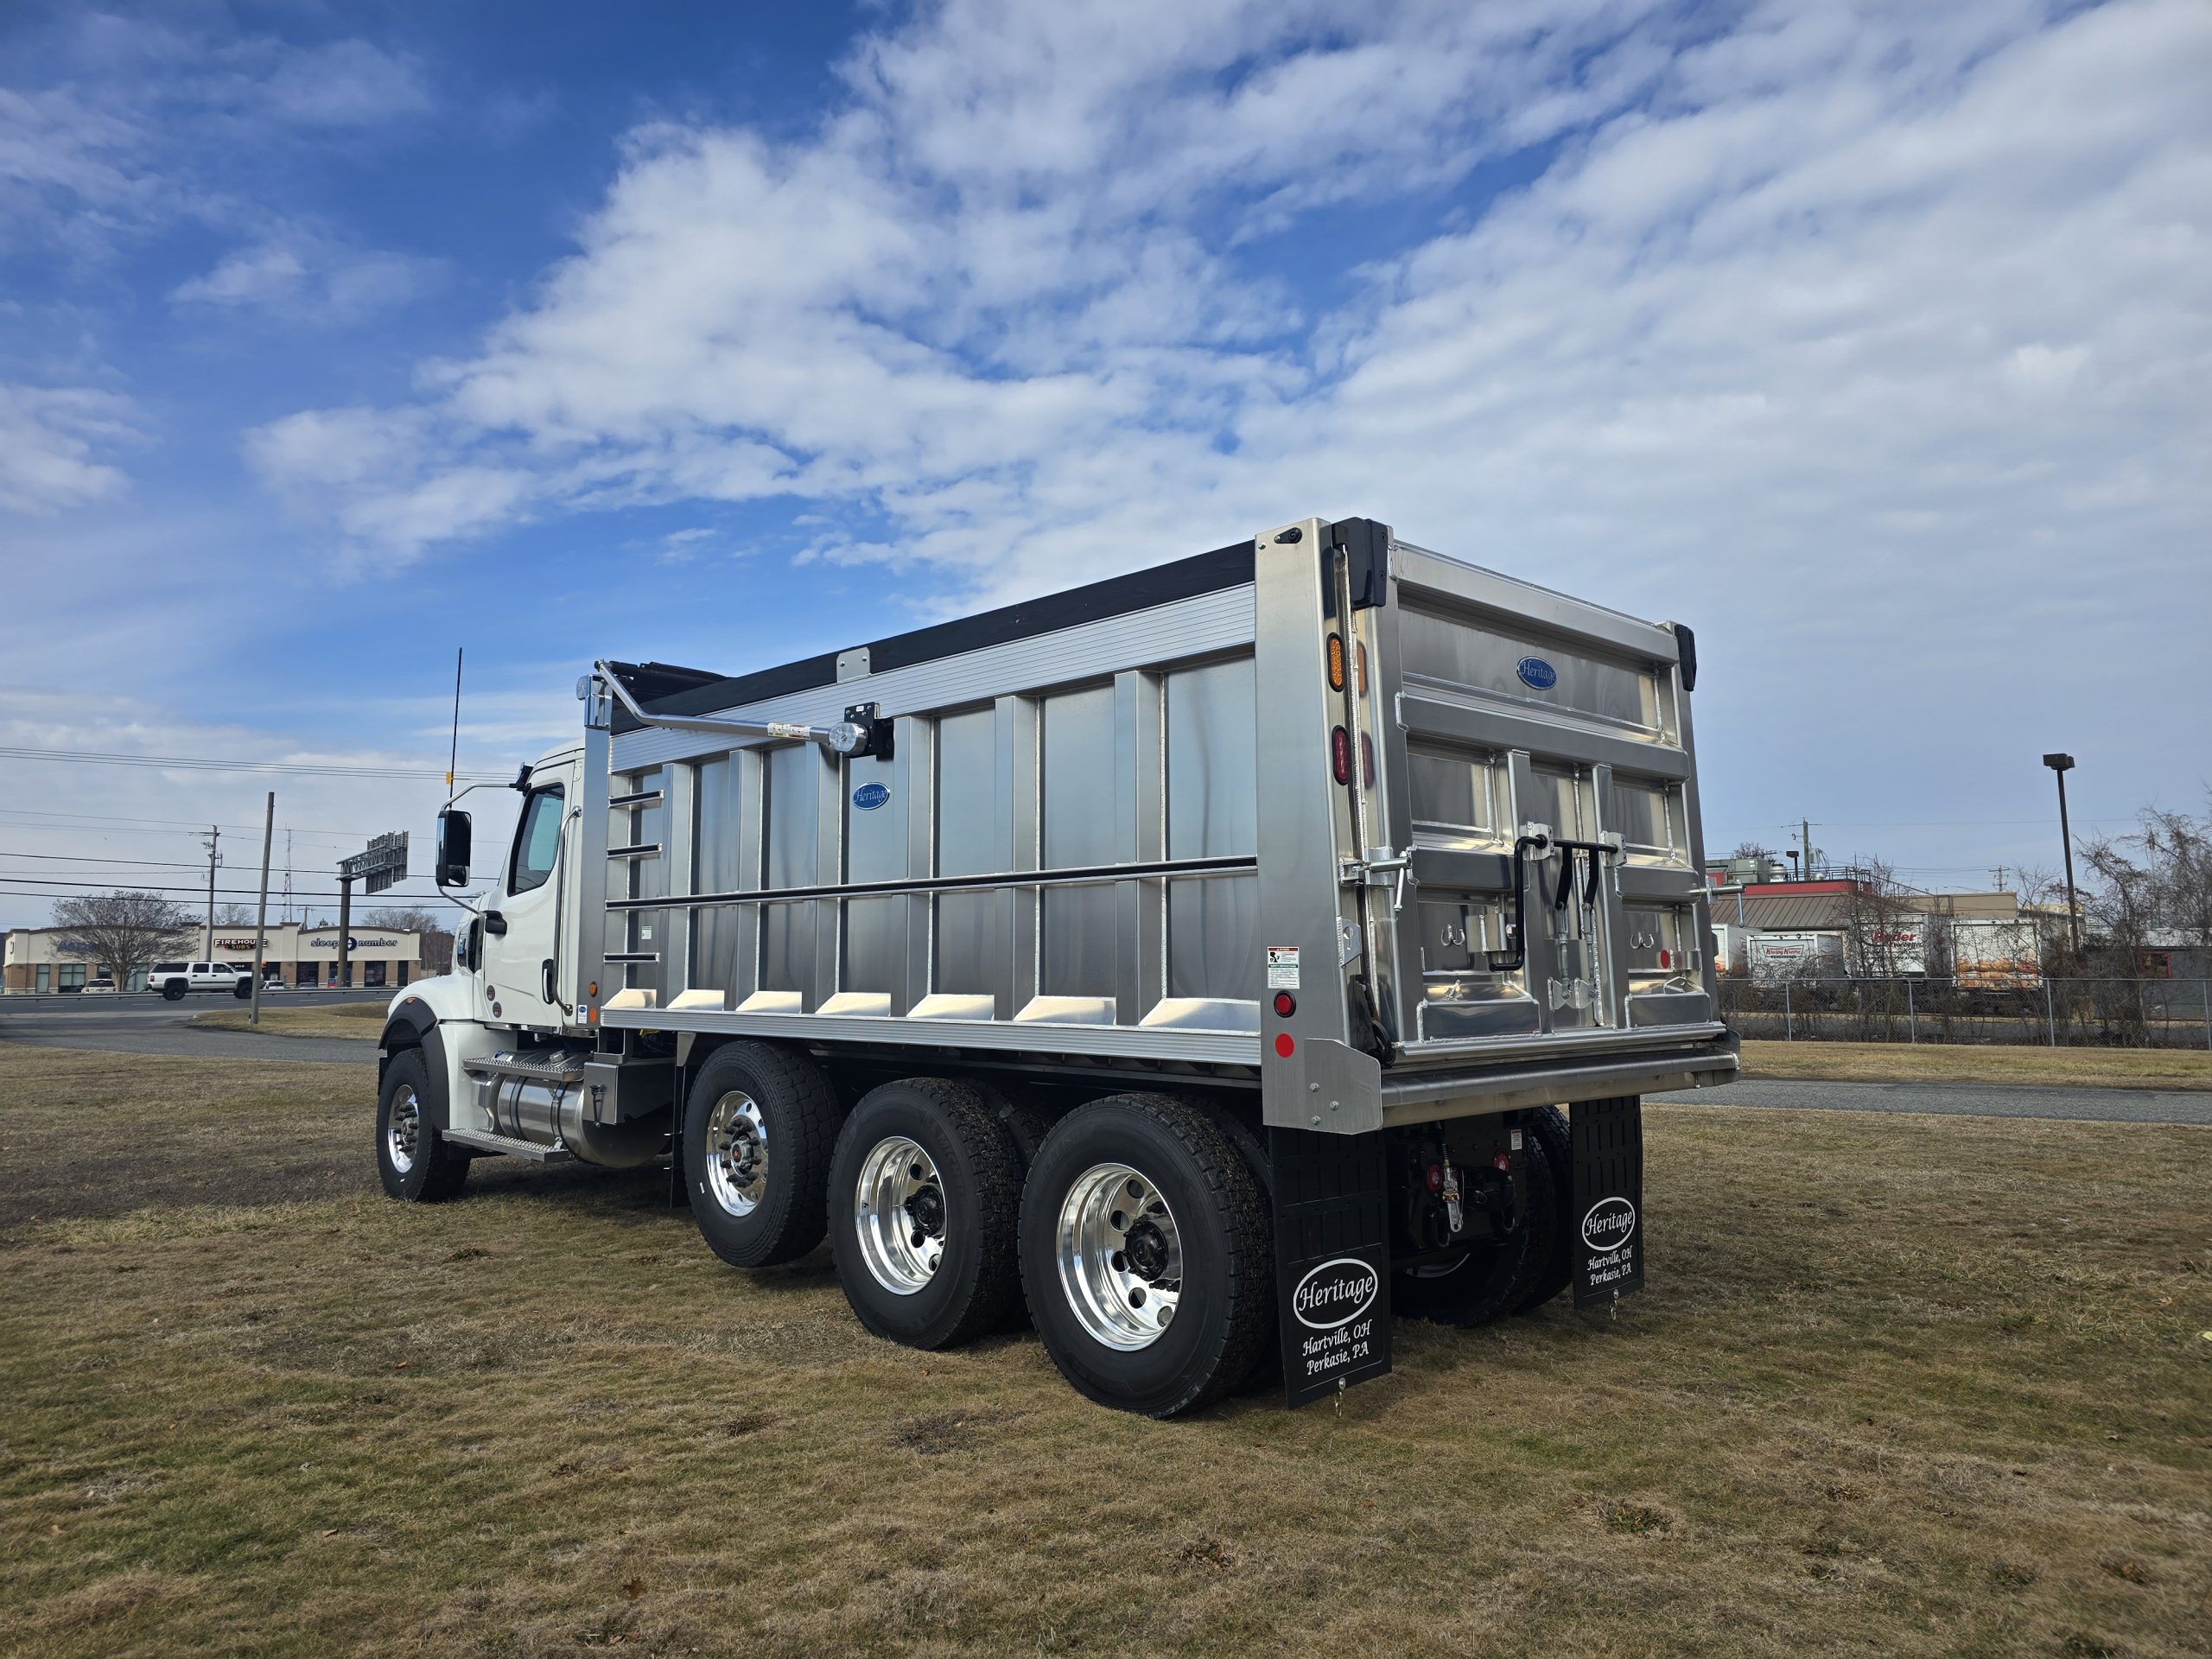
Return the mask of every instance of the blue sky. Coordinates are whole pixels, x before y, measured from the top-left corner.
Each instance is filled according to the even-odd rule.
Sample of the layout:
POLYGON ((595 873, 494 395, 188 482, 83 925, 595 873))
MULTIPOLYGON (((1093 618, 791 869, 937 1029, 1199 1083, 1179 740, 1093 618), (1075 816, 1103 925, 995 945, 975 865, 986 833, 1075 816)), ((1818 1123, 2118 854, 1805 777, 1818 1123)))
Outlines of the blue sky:
MULTIPOLYGON (((1111 8, 302 5, 11 6, 0 21, 1 746, 423 766, 442 761, 453 649, 468 647, 463 767, 501 771, 569 729, 577 668, 601 653, 742 669, 1221 543, 1306 512, 1382 516, 1411 539, 1700 632, 1707 838, 1722 848, 1809 815, 1828 854, 1885 857, 1933 886, 2058 860, 2040 752, 2074 750, 2078 823, 2200 802, 2208 775, 2208 469, 2212 447, 2212 14, 2197 3, 1675 6, 1622 0, 1354 6, 1126 3, 1111 8)), ((254 823, 266 779, 0 759, 0 853, 149 859, 76 870, 98 880, 193 857, 188 822, 254 823)), ((291 774, 275 780, 302 871, 379 829, 426 830, 435 785, 291 774)), ((43 919, 46 890, 18 880, 0 925, 43 919)))

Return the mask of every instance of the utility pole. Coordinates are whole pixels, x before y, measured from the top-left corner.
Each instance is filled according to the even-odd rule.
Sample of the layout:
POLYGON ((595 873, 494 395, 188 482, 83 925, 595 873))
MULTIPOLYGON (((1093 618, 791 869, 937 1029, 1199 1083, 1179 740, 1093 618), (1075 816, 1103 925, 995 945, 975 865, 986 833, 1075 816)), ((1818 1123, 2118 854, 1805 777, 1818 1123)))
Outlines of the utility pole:
POLYGON ((2066 875, 2070 939, 2075 957, 2078 959, 2081 954, 2078 904, 2076 895, 2064 774, 2075 766, 2075 759, 2069 753, 2055 753, 2043 755, 2043 763, 2056 775, 2066 875))
POLYGON ((272 790, 267 793, 264 824, 264 837, 258 901, 250 1025, 257 1027, 262 995, 269 895, 270 858, 273 842, 274 793, 272 790))
POLYGON ((353 876, 341 874, 337 945, 337 980, 340 989, 350 987, 349 933, 353 876))
POLYGON ((201 957, 206 960, 213 960, 213 934, 214 920, 216 868, 219 860, 218 850, 220 834, 219 826, 211 825, 210 832, 204 843, 207 850, 209 861, 207 911, 201 957))
POLYGON ((1801 820, 1801 836, 1803 851, 1802 868, 1804 879, 1809 880, 1813 879, 1813 852, 1809 838, 1809 819, 1801 820))

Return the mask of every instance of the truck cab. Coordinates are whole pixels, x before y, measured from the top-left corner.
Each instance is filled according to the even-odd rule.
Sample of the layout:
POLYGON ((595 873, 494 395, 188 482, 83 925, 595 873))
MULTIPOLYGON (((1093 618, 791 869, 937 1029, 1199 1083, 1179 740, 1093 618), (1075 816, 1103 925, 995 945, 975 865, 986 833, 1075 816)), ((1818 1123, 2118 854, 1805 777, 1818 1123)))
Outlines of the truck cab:
POLYGON ((480 918, 471 926, 468 969, 482 1017, 496 1024, 536 1033, 550 1033, 575 1023, 576 988, 569 982, 576 962, 577 856, 574 842, 582 811, 577 785, 578 750, 571 746, 543 756, 516 782, 524 798, 512 841, 501 859, 480 918))

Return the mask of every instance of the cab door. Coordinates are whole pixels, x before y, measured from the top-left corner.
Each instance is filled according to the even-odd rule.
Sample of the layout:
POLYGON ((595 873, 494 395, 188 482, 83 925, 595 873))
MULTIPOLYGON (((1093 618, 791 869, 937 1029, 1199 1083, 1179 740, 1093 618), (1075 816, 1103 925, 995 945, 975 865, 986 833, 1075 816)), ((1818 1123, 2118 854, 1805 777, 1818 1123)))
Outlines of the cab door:
POLYGON ((532 779, 501 877, 483 917, 482 968, 484 992, 492 1018, 503 1023, 543 1028, 556 1028, 567 1021, 557 999, 561 990, 557 962, 564 905, 572 874, 575 789, 569 769, 542 768, 532 779))

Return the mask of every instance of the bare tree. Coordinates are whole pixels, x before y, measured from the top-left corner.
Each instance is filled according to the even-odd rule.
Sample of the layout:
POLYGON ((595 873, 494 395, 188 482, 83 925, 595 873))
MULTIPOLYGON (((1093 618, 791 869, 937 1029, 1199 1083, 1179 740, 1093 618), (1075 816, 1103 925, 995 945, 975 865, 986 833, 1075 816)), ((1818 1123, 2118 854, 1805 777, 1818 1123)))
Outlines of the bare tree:
POLYGON ((451 970, 454 936, 433 912, 420 906, 386 906, 368 912, 356 925, 416 933, 421 938, 421 960, 426 971, 440 975, 451 970))
POLYGON ((1927 971, 1927 941, 1930 931, 1924 896, 1897 880, 1892 868, 1877 860, 1859 865, 1841 907, 1850 974, 1859 978, 1886 978, 1927 971))
POLYGON ((257 913, 255 907, 235 902, 227 902, 218 906, 215 914, 216 925, 223 927, 251 926, 255 924, 257 913))
POLYGON ((439 930, 441 925, 437 917, 426 908, 416 906, 385 906, 365 911, 357 920, 356 926, 425 933, 439 930))
POLYGON ((54 910, 55 925, 68 930, 69 937, 59 943, 59 949, 106 967, 119 989, 127 988, 135 974, 164 957, 186 951, 198 921, 188 909, 162 894, 120 890, 105 893, 67 898, 56 901, 54 910))

